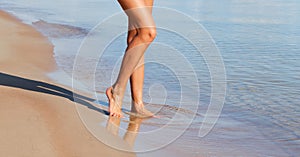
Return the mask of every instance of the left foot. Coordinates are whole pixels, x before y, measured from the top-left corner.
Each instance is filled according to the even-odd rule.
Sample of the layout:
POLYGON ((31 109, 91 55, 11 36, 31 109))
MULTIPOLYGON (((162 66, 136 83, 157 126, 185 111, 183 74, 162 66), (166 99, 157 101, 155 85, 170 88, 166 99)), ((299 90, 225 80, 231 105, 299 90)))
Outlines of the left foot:
POLYGON ((115 93, 113 91, 113 87, 108 87, 106 91, 106 95, 108 99, 109 103, 109 108, 110 116, 120 117, 124 117, 123 116, 121 109, 121 105, 119 104, 123 103, 119 100, 119 96, 115 93))

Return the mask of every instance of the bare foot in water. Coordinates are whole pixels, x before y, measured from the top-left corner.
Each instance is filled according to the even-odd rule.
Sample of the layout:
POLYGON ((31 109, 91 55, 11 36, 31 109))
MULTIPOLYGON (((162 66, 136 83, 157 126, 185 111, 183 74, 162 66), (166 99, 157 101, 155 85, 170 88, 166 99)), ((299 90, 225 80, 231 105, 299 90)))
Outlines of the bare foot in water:
POLYGON ((116 94, 113 93, 113 89, 112 87, 108 87, 106 91, 106 95, 109 101, 109 108, 110 116, 119 117, 123 117, 122 111, 121 110, 121 106, 119 98, 116 94))
POLYGON ((136 114, 137 117, 142 117, 147 118, 152 117, 156 117, 152 112, 148 110, 144 107, 144 103, 143 102, 139 103, 137 103, 133 101, 132 100, 132 104, 131 111, 135 114, 136 114))

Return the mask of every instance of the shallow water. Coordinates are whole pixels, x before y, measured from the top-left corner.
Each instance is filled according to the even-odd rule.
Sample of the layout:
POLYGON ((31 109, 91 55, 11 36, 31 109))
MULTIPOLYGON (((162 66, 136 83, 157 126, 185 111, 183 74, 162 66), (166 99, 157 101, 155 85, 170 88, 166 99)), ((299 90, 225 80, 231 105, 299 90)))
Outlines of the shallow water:
MULTIPOLYGON (((181 38, 167 31, 159 29, 156 43, 164 43, 177 49, 183 54, 195 69, 200 86, 200 104, 196 118, 190 128, 177 140, 163 150, 146 154, 138 154, 142 156, 169 153, 176 148, 183 148, 177 154, 189 154, 189 156, 298 156, 300 148, 300 106, 298 93, 300 93, 300 23, 299 19, 300 13, 300 2, 296 0, 230 0, 226 1, 216 0, 207 1, 201 0, 196 0, 178 1, 157 1, 154 5, 173 8, 189 15, 205 27, 214 39, 222 55, 227 75, 227 90, 226 101, 220 118, 215 127, 208 136, 200 139, 197 135, 205 112, 209 103, 211 89, 209 72, 206 63, 193 47, 181 38)), ((50 38, 55 47, 55 55, 58 65, 71 76, 74 58, 84 36, 99 22, 113 13, 121 11, 116 1, 94 0, 76 1, 45 1, 39 2, 18 0, 12 1, 0 1, 0 8, 12 12, 26 23, 32 24, 50 38), (67 2, 69 7, 64 7, 67 2)), ((180 86, 177 78, 171 69, 161 64, 153 63, 146 63, 145 88, 144 93, 146 102, 154 101, 153 104, 167 104, 174 107, 179 107, 180 95, 180 86)), ((80 69, 83 76, 88 76, 94 70, 90 67, 96 63, 96 90, 103 91, 112 78, 116 77, 118 66, 125 47, 125 34, 122 34, 108 46, 99 62, 94 58, 82 58, 83 62, 80 69)), ((167 116, 161 120, 149 119, 141 124, 140 131, 146 131, 150 129, 156 129, 168 122, 168 117, 172 117, 175 112, 171 107, 167 107, 158 114, 167 116)), ((186 70, 184 66, 180 65, 175 68, 188 79, 194 74, 186 70)), ((126 94, 124 109, 129 109, 130 95, 126 94)), ((163 106, 150 105, 148 109, 156 111, 163 106)), ((154 47, 146 54, 150 56, 159 51, 154 47)), ((141 137, 136 140, 137 145, 146 141, 141 137)), ((120 127, 126 130, 127 121, 123 121, 120 127)), ((180 113, 183 117, 189 114, 186 112, 180 113)), ((172 63, 176 64, 179 61, 175 58, 172 63)), ((160 57, 166 57, 162 52, 160 57)), ((189 97, 195 96, 190 92, 189 97)))

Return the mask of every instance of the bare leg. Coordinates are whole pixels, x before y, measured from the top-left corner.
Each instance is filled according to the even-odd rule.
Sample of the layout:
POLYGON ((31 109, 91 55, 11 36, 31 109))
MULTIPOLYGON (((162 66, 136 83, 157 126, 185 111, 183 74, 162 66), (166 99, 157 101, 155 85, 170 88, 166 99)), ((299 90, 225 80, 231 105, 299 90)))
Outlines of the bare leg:
MULTIPOLYGON (((144 74, 144 54, 137 65, 137 68, 132 74, 130 77, 131 92, 132 100, 132 112, 134 112, 139 114, 142 116, 148 117, 153 116, 153 113, 149 111, 144 108, 143 97, 144 74)), ((131 20, 129 18, 129 25, 128 23, 129 29, 127 39, 127 43, 128 45, 137 34, 137 30, 132 24, 131 20)), ((148 7, 151 7, 151 14, 152 12, 153 0, 144 0, 144 4, 148 7)))
POLYGON ((135 26, 137 33, 129 44, 126 50, 118 77, 115 83, 110 87, 106 90, 106 94, 109 100, 109 111, 111 116, 122 117, 121 110, 121 106, 127 82, 130 76, 131 76, 140 60, 144 54, 145 51, 149 45, 154 39, 156 35, 155 25, 149 8, 142 8, 145 6, 144 1, 138 0, 118 0, 121 6, 128 16, 128 18, 132 20, 132 24, 135 26))

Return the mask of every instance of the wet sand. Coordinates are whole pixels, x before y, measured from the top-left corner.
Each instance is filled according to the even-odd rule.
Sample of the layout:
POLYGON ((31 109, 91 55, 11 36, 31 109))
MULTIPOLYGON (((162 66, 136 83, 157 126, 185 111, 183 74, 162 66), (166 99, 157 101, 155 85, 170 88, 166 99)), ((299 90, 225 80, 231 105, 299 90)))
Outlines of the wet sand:
MULTIPOLYGON (((0 156, 9 156, 54 157, 59 156, 63 157, 100 156, 135 156, 135 154, 118 151, 104 144, 93 136, 85 127, 77 113, 75 105, 72 99, 71 91, 67 87, 57 84, 45 75, 49 72, 55 71, 57 67, 53 55, 53 47, 46 37, 43 36, 32 27, 23 23, 19 20, 4 12, 0 11, 0 110, 0 156)), ((126 145, 119 137, 109 136, 107 140, 111 140, 122 145, 126 145)), ((103 134, 107 134, 105 128, 102 129, 103 134)), ((90 104, 86 98, 85 104, 90 104)), ((89 111, 94 113, 97 111, 89 111)))

